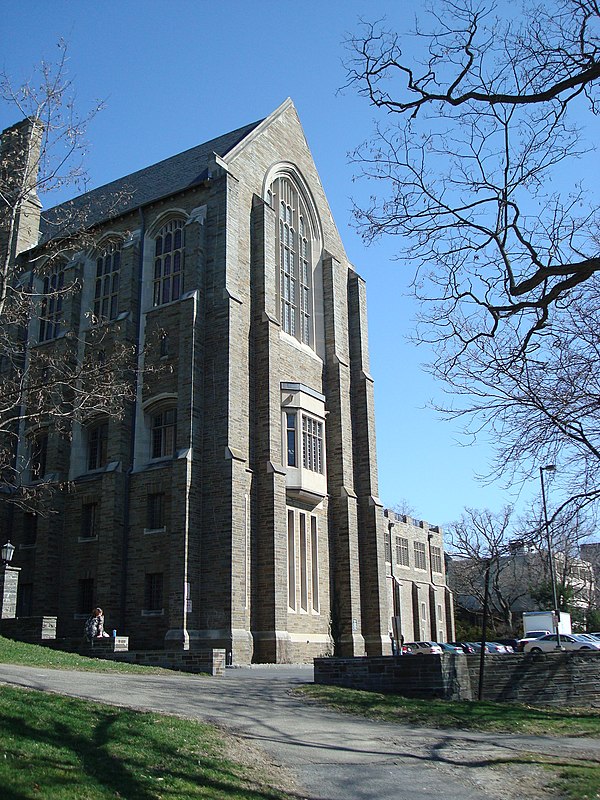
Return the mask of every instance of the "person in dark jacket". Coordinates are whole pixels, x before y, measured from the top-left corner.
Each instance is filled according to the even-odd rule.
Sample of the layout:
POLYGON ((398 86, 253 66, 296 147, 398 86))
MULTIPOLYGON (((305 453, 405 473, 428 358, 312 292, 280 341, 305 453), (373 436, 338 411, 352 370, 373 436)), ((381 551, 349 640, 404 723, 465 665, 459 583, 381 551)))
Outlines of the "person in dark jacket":
POLYGON ((98 638, 108 637, 108 634, 104 630, 104 616, 102 608, 96 607, 86 621, 84 630, 85 636, 88 641, 98 638))

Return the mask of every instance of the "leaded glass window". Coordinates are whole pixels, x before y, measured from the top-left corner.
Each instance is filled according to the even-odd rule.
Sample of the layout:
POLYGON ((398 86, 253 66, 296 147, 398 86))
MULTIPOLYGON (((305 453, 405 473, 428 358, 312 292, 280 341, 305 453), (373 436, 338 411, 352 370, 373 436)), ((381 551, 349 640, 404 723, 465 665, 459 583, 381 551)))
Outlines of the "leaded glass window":
POLYGON ((96 259, 96 273, 93 318, 95 323, 103 322, 115 319, 118 314, 118 300, 121 259, 121 242, 111 242, 96 259))
POLYGON ((173 219, 166 223, 160 230, 155 239, 154 270, 153 285, 153 306, 159 306, 179 299, 183 293, 184 261, 184 222, 180 219, 173 219))
POLYGON ((300 194, 296 187, 288 177, 280 177, 274 181, 269 194, 278 214, 277 239, 277 253, 279 278, 280 321, 283 330, 306 344, 313 346, 312 314, 313 302, 311 238, 309 232, 307 212, 300 194))
POLYGON ((63 308, 64 284, 64 265, 56 265, 43 279, 43 283, 40 316, 39 341, 47 341, 55 338, 60 334, 63 308))

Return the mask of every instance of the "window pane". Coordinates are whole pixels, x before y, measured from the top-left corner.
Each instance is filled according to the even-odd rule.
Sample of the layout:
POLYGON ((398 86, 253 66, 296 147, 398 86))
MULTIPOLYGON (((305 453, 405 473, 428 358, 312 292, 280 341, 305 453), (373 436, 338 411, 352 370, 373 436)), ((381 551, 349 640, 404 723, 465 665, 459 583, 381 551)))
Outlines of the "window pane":
POLYGON ((184 251, 184 239, 183 222, 179 220, 171 220, 163 226, 156 241, 155 256, 153 304, 155 306, 168 303, 177 300, 181 295, 183 285, 184 251), (157 245, 161 239, 161 246, 157 245), (173 277, 175 273, 178 277, 173 277))

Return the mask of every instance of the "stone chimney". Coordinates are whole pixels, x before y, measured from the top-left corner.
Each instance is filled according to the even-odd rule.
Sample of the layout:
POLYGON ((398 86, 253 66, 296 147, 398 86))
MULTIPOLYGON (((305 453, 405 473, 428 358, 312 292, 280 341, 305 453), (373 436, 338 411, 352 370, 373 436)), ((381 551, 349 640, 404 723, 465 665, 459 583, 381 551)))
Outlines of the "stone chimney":
POLYGON ((27 118, 0 133, 0 259, 2 264, 8 250, 12 262, 18 254, 36 245, 38 241, 41 206, 36 189, 38 179, 43 129, 42 123, 37 118, 27 118))

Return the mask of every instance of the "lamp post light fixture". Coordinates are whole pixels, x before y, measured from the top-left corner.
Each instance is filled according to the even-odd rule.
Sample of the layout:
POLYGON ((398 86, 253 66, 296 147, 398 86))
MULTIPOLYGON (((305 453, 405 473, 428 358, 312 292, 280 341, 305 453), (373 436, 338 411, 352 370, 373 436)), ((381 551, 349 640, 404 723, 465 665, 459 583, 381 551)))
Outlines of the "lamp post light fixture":
POLYGON ((4 564, 9 564, 12 560, 15 550, 15 546, 8 540, 0 549, 0 556, 4 564))
POLYGON ((542 500, 544 515, 546 540, 548 553, 549 570, 554 608, 553 612, 555 632, 557 637, 556 642, 557 650, 561 647, 559 626, 560 620, 560 613, 557 590, 554 560, 548 518, 545 487, 544 480, 544 472, 555 472, 557 467, 553 464, 539 467, 540 471, 540 476, 542 500))

